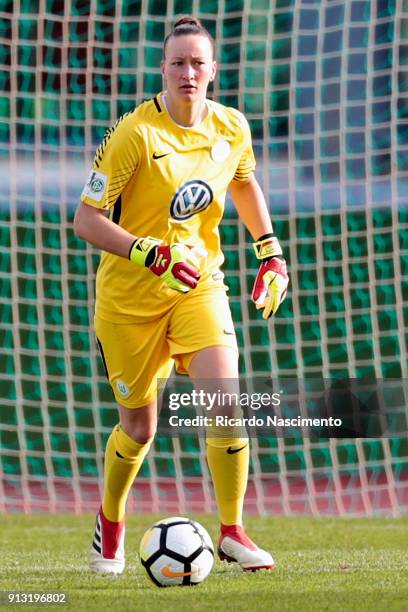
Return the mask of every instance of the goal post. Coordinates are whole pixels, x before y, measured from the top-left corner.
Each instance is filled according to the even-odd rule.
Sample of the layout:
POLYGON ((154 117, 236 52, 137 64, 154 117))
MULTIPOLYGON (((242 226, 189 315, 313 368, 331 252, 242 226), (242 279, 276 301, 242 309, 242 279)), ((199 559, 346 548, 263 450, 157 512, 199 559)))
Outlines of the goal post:
MULTIPOLYGON (((0 511, 94 511, 100 501, 104 446, 118 415, 92 333, 94 277, 100 255, 72 234, 73 215, 98 142, 116 118, 162 88, 160 65, 163 39, 178 13, 194 13, 214 35, 219 69, 210 95, 216 100, 243 110, 251 125, 258 177, 270 206, 275 229, 289 264, 291 283, 290 294, 274 319, 264 323, 249 299, 256 268, 249 237, 228 203, 221 231, 231 306, 239 342, 241 374, 249 378, 261 375, 302 379, 407 379, 408 276, 408 4, 406 0, 206 0, 172 0, 166 3, 151 0, 68 0, 6 0, 0 4, 0 269, 0 400, 0 511)), ((404 515, 408 509, 407 395, 401 399, 401 433, 381 438, 310 439, 299 434, 291 438, 267 437, 252 439, 250 479, 246 501, 248 512, 266 514, 404 515)), ((179 513, 210 511, 214 505, 205 459, 204 440, 191 434, 173 438, 159 435, 133 487, 129 508, 137 511, 179 513)))

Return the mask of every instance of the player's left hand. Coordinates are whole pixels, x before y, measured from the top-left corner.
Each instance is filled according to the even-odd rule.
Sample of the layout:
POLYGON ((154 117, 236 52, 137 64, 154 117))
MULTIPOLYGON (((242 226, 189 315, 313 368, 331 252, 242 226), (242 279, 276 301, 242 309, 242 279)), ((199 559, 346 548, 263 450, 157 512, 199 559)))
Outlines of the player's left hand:
POLYGON ((252 293, 252 298, 255 303, 257 309, 263 309, 263 318, 268 319, 272 314, 274 315, 285 298, 289 282, 287 271, 286 261, 283 258, 274 257, 261 263, 254 285, 252 293))
POLYGON ((278 310, 279 306, 285 298, 289 281, 286 264, 279 241, 272 232, 261 237, 253 246, 256 256, 261 262, 252 292, 252 300, 255 302, 257 309, 263 309, 263 318, 267 319, 278 310))

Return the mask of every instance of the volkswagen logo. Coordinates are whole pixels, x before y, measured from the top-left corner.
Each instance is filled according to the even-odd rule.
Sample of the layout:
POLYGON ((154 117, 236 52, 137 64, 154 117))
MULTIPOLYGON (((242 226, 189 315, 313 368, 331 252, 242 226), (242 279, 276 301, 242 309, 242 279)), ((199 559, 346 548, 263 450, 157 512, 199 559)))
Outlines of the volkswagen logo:
POLYGON ((208 208, 213 199, 213 194, 211 188, 204 182, 200 180, 190 180, 182 185, 177 191, 173 197, 170 206, 170 211, 171 217, 177 221, 183 221, 208 208))

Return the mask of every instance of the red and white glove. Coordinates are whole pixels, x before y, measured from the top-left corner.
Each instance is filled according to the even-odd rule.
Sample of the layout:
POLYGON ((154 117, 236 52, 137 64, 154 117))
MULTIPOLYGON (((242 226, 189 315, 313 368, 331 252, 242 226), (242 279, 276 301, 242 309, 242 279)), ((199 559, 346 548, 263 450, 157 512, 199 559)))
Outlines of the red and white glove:
POLYGON ((129 259, 138 265, 147 267, 165 283, 170 288, 180 292, 185 293, 196 286, 200 278, 200 267, 206 255, 205 251, 198 247, 192 247, 186 244, 178 243, 167 245, 160 240, 150 237, 144 237, 142 238, 137 238, 131 247, 129 254, 129 259))
POLYGON ((253 288, 252 295, 252 299, 255 303, 257 309, 263 309, 263 319, 268 319, 271 315, 276 313, 281 303, 285 299, 289 282, 286 263, 282 256, 282 251, 278 239, 272 234, 263 237, 253 244, 256 255, 258 259, 262 260, 258 272, 253 288))

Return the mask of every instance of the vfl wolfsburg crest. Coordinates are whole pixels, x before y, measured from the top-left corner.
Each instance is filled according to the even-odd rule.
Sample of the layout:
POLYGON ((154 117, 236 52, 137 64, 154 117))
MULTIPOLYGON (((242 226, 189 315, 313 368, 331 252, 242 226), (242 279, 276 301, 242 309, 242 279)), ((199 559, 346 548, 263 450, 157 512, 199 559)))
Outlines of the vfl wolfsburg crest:
POLYGON ((121 380, 117 380, 116 382, 116 386, 118 391, 120 395, 124 398, 128 397, 130 394, 130 390, 128 386, 121 380))
POLYGON ((211 188, 204 182, 200 180, 190 180, 181 186, 174 195, 170 205, 170 211, 171 217, 177 221, 183 221, 204 210, 209 206, 213 199, 213 194, 211 188))

